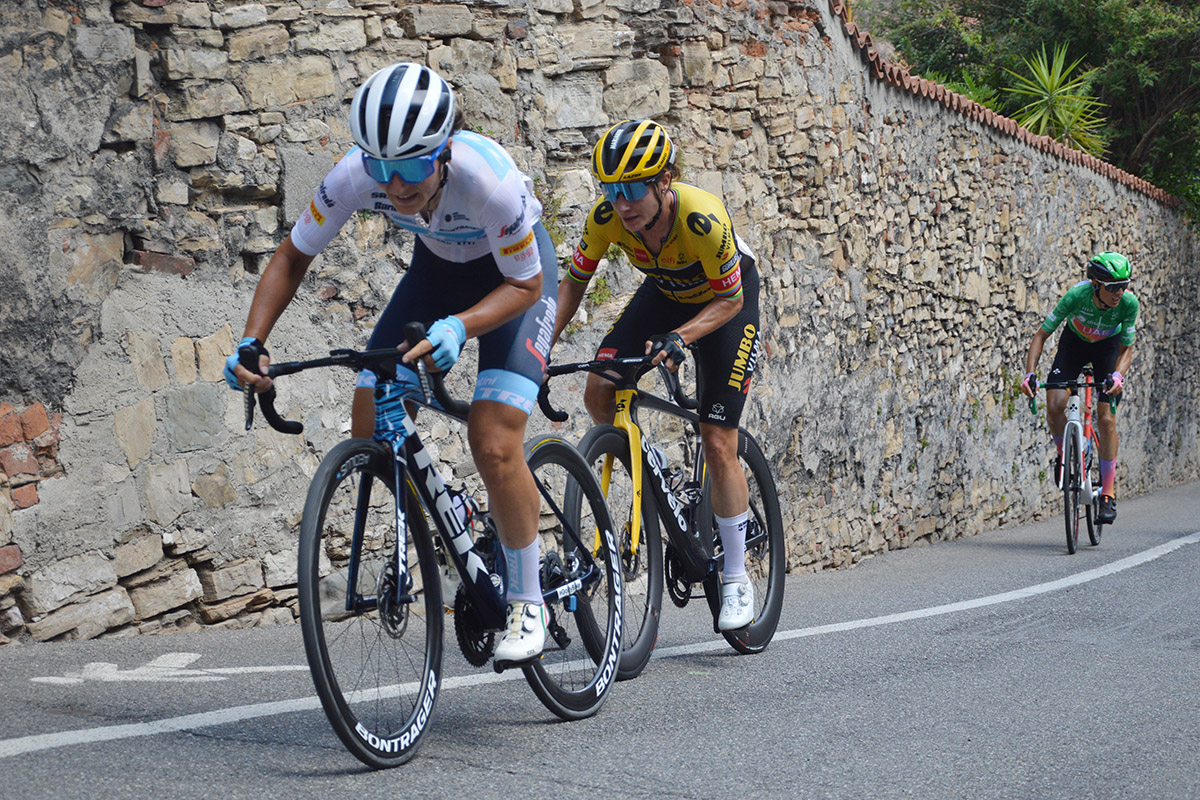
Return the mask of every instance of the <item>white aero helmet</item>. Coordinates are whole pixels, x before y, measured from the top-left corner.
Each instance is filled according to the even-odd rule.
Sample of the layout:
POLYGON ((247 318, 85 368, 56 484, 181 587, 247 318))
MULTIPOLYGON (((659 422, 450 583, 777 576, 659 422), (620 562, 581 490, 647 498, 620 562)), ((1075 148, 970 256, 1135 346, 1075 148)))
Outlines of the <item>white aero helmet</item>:
POLYGON ((450 136, 455 116, 455 102, 452 90, 446 81, 428 67, 414 63, 398 63, 377 71, 358 89, 353 99, 349 115, 352 136, 360 148, 368 155, 377 159, 400 159, 426 155, 439 149, 450 136))

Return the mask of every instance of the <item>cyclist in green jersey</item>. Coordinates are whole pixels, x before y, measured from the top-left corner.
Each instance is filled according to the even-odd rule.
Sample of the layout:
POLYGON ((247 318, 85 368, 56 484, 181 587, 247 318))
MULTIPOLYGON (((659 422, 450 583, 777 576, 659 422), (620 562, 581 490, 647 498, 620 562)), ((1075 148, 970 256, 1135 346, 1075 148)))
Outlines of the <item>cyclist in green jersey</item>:
MULTIPOLYGON (((1132 271, 1128 259, 1118 252, 1102 252, 1093 257, 1086 266, 1089 280, 1078 283, 1067 292, 1034 334, 1027 354, 1026 373, 1020 390, 1033 397, 1037 387, 1036 367, 1046 341, 1060 324, 1066 323, 1048 380, 1073 380, 1085 364, 1091 363, 1096 377, 1105 376, 1099 389, 1097 428, 1099 439, 1101 478, 1101 497, 1098 521, 1108 524, 1116 519, 1116 503, 1114 497, 1115 470, 1118 453, 1118 435, 1111 400, 1121 394, 1124 387, 1124 376, 1132 361, 1132 348, 1139 305, 1138 298, 1128 289, 1132 271)), ((1059 389, 1047 391, 1047 420, 1058 454, 1056 461, 1056 482, 1060 471, 1065 412, 1069 391, 1059 389)))

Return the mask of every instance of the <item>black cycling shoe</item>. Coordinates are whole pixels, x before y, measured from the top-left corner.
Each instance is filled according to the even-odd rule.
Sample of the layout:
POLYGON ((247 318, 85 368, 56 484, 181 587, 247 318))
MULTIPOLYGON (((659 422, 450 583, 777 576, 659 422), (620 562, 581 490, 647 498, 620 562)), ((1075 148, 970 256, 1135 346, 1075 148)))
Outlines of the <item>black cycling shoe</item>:
POLYGON ((1117 515, 1115 499, 1109 495, 1101 495, 1097 517, 1097 522, 1104 524, 1110 524, 1115 521, 1117 515))

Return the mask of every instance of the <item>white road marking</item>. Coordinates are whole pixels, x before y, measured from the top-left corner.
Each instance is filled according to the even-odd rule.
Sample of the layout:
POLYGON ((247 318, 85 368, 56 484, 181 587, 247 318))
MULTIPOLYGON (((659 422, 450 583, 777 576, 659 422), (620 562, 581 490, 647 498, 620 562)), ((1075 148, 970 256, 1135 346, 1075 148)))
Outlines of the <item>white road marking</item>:
POLYGON ((307 671, 307 665, 283 665, 202 669, 185 669, 189 664, 201 658, 200 654, 179 652, 165 654, 142 666, 129 670, 120 670, 116 664, 104 662, 92 662, 84 665, 80 672, 69 672, 62 676, 31 677, 31 682, 59 685, 70 685, 83 683, 87 681, 110 682, 201 682, 227 680, 225 676, 267 672, 307 671))
MULTIPOLYGON (((138 723, 44 734, 0 740, 0 758, 4 758, 61 747, 176 732, 237 722, 249 719, 317 709, 321 706, 318 697, 307 697, 293 700, 254 704, 142 723, 138 723)), ((1200 542, 1200 531, 1100 567, 1056 580, 1012 591, 959 602, 881 616, 787 631, 778 631, 772 641, 781 641, 884 625, 954 613, 1024 599, 1086 583, 1150 562, 1186 545, 1200 542)), ((443 689, 457 688, 511 681, 522 675, 518 670, 510 670, 503 674, 485 673, 445 679, 443 689)), ((665 658, 724 649, 728 646, 724 639, 656 650, 653 658, 665 658)), ((178 658, 195 654, 169 654, 166 658, 178 658)), ((393 687, 398 692, 404 687, 393 687)))

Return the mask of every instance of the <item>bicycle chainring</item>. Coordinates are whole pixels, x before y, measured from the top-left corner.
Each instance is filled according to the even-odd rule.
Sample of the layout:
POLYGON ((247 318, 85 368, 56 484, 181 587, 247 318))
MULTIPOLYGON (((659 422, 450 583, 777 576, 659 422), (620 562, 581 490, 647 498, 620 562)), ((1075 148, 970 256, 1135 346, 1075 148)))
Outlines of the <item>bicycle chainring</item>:
POLYGON ((468 662, 477 667, 485 665, 492 657, 495 645, 495 632, 483 628, 479 622, 479 616, 461 584, 456 593, 454 604, 454 617, 456 638, 461 651, 468 662))
POLYGON ((691 583, 685 578, 686 570, 673 547, 668 542, 664 552, 664 572, 668 593, 674 605, 680 608, 684 608, 691 598, 691 583))

